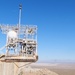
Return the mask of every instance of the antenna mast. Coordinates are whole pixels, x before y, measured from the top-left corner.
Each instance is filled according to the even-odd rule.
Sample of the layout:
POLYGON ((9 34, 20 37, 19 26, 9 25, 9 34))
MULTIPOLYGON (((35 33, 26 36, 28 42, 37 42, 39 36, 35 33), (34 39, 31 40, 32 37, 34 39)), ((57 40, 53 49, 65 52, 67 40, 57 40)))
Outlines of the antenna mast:
POLYGON ((19 22, 18 27, 19 29, 18 33, 20 31, 20 27, 21 21, 21 17, 22 5, 20 3, 19 8, 19 22))

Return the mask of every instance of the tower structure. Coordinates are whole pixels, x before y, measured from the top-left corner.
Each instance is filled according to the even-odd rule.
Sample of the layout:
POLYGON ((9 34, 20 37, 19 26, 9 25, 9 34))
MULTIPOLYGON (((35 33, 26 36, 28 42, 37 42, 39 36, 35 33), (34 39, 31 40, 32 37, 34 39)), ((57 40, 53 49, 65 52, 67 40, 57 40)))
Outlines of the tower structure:
POLYGON ((6 49, 6 53, 0 57, 0 61, 9 62, 36 62, 38 60, 37 49, 37 26, 35 25, 21 25, 21 17, 22 5, 20 5, 19 8, 19 23, 16 25, 2 25, 1 23, 0 28, 2 31, 2 33, 6 34, 7 38, 6 36, 7 39, 5 47, 6 49))

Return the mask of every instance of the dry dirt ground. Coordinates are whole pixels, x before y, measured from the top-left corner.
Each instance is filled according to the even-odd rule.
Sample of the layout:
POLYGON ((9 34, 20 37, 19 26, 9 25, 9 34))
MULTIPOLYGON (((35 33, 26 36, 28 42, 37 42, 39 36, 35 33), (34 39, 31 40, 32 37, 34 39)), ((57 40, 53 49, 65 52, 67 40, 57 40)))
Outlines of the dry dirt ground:
POLYGON ((49 64, 45 63, 47 64, 36 64, 38 65, 33 64, 36 65, 31 67, 35 67, 42 68, 47 68, 47 69, 56 73, 59 75, 75 75, 75 63, 61 63, 63 64, 59 63, 53 63, 55 64, 51 63, 53 64, 47 63, 49 64))
POLYGON ((49 69, 59 74, 60 75, 75 75, 75 69, 49 69))
POLYGON ((58 74, 45 68, 39 68, 41 69, 37 68, 29 68, 31 69, 27 68, 29 69, 25 69, 20 72, 21 75, 22 71, 23 71, 23 75, 58 75, 58 74))

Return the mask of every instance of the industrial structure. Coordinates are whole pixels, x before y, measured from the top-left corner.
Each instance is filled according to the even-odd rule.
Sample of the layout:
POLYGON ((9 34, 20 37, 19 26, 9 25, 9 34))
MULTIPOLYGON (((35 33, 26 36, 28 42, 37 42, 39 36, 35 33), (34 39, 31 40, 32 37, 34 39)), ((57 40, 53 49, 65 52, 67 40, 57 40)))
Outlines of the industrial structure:
POLYGON ((21 15, 22 5, 20 5, 19 8, 20 12, 19 10, 19 23, 16 25, 2 25, 1 23, 0 28, 2 31, 2 33, 6 34, 6 44, 2 49, 6 48, 4 49, 6 49, 6 53, 4 55, 0 55, 0 61, 3 62, 36 62, 38 60, 37 47, 37 26, 35 25, 21 25, 21 15))

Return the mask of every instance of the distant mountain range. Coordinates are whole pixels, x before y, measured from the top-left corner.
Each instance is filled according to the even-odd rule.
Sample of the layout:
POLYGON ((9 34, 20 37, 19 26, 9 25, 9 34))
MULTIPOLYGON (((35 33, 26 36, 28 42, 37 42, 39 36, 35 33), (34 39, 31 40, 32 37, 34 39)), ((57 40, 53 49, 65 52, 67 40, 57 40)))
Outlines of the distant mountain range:
POLYGON ((75 63, 75 60, 49 60, 47 61, 37 61, 37 63, 75 63))

